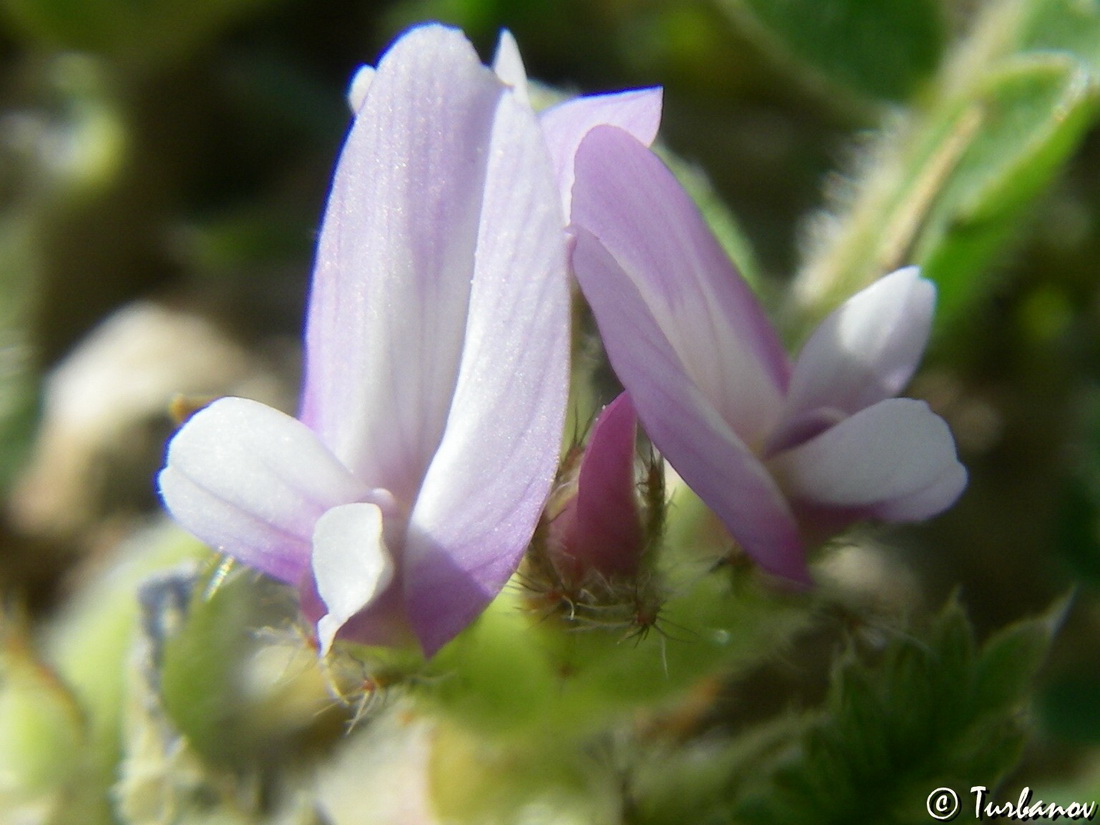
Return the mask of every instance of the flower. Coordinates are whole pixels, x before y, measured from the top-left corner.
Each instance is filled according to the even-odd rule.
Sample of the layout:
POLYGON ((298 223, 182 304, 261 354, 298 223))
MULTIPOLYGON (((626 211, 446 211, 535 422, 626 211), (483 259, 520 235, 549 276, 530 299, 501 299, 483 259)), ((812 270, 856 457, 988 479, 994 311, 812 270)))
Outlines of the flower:
POLYGON ((551 482, 561 431, 566 390, 568 301, 557 189, 541 132, 531 112, 485 68, 459 33, 433 26, 415 29, 393 45, 372 74, 339 162, 322 228, 307 321, 306 366, 300 421, 245 399, 223 399, 196 415, 173 440, 159 485, 169 510, 192 532, 247 564, 302 588, 304 610, 320 614, 317 631, 324 650, 352 617, 351 635, 362 641, 390 643, 412 628, 426 652, 432 652, 476 616, 507 579, 526 545, 551 482))
POLYGON ((573 492, 550 524, 550 543, 555 565, 567 583, 579 585, 591 571, 606 581, 616 578, 631 579, 637 575, 645 546, 645 537, 636 493, 635 464, 636 417, 628 394, 624 392, 604 408, 596 420, 581 460, 573 492))
POLYGON ((494 72, 483 66, 461 33, 435 24, 411 29, 388 50, 376 68, 363 67, 348 92, 355 118, 337 166, 320 236, 307 318, 305 378, 298 419, 248 399, 223 398, 193 416, 172 440, 158 486, 174 519, 206 542, 258 570, 299 588, 302 611, 316 626, 322 654, 337 636, 372 644, 400 644, 412 633, 429 656, 477 616, 510 577, 530 539, 554 478, 567 395, 569 304, 563 212, 572 178, 572 152, 593 123, 614 123, 652 141, 661 114, 659 89, 571 100, 536 117, 527 102, 525 73, 512 37, 504 33, 494 72))
POLYGON ((747 284, 735 270, 686 193, 659 159, 630 135, 610 126, 591 130, 578 148, 572 212, 576 240, 572 266, 595 316, 611 365, 634 401, 639 418, 657 449, 723 522, 745 551, 770 573, 808 583, 805 546, 860 519, 921 520, 946 509, 961 493, 967 480, 947 424, 919 400, 895 398, 913 374, 929 336, 935 289, 914 267, 893 272, 848 300, 817 327, 792 365, 747 284))

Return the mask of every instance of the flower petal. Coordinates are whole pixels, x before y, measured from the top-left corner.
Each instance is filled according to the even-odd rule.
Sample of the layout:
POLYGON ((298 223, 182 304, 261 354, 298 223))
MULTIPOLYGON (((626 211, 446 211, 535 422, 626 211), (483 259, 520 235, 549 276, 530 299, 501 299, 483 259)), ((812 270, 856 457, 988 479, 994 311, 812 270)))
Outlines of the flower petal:
POLYGON ((571 196, 574 180, 574 159, 581 141, 592 128, 599 125, 616 126, 628 132, 648 147, 656 137, 661 119, 663 90, 659 87, 617 93, 579 97, 556 105, 541 113, 540 120, 550 152, 562 197, 563 213, 568 221, 571 214, 571 196))
POLYGON ((306 341, 306 377, 301 417, 355 474, 372 486, 388 488, 400 501, 411 502, 444 430, 462 351, 492 126, 505 88, 491 71, 480 63, 470 43, 457 31, 429 24, 406 33, 381 59, 341 154, 321 231, 309 310, 306 341))
MULTIPOLYGON (((677 363, 739 438, 748 445, 760 444, 777 422, 788 377, 786 356, 778 338, 747 284, 736 272, 686 192, 656 156, 628 133, 612 127, 595 127, 582 142, 576 160, 577 179, 574 188, 573 223, 597 237, 645 305, 660 334, 676 355, 677 363)), ((602 272, 585 272, 573 257, 578 278, 587 296, 602 272)), ((588 296, 599 321, 601 312, 614 312, 614 295, 604 307, 588 296)), ((609 332, 625 337, 624 345, 634 336, 626 327, 609 332)), ((635 403, 641 411, 642 398, 628 385, 635 403)))
POLYGON ((365 607, 386 588, 394 575, 394 566, 383 538, 383 516, 380 507, 370 503, 354 503, 331 508, 317 520, 312 539, 313 548, 312 565, 317 591, 328 611, 316 624, 321 655, 327 653, 339 629, 353 616, 365 607))
POLYGON ((227 553, 245 564, 287 582, 297 584, 309 566, 311 539, 316 519, 329 508, 368 496, 371 491, 351 475, 306 426, 288 415, 257 402, 239 398, 224 398, 193 415, 169 444, 166 465, 158 477, 160 492, 169 511, 185 528, 221 552, 227 553))
POLYGON ((644 540, 637 501, 635 474, 636 432, 636 416, 629 394, 623 392, 601 412, 594 425, 580 466, 572 525, 565 552, 577 559, 582 569, 594 569, 606 576, 630 576, 636 574, 641 558, 644 540))
POLYGON ((887 399, 860 411, 802 445, 777 455, 770 463, 789 496, 816 506, 850 511, 853 517, 876 517, 891 520, 911 520, 927 518, 947 508, 960 495, 966 484, 966 470, 957 460, 953 438, 945 422, 921 401, 911 399, 887 399))
POLYGON ((518 46, 514 37, 509 30, 503 29, 500 35, 496 53, 493 63, 493 70, 504 84, 512 88, 515 96, 521 103, 529 105, 527 75, 518 46))
POLYGON ((347 98, 349 107, 353 115, 358 113, 364 102, 375 73, 375 69, 367 64, 359 67, 353 77, 348 89, 347 98))
MULTIPOLYGON (((909 381, 921 357, 929 336, 935 301, 935 286, 921 277, 916 267, 909 267, 890 274, 853 296, 824 320, 806 342, 794 365, 788 395, 784 421, 791 422, 817 410, 831 410, 850 415, 882 400, 896 396, 909 381)), ((780 432, 775 438, 787 441, 780 432)))
POLYGON ((631 397, 648 436, 682 478, 719 517, 748 554, 767 571, 801 582, 808 581, 802 546, 794 518, 773 478, 722 416, 715 403, 690 374, 636 282, 594 236, 582 228, 577 230, 577 240, 573 255, 574 269, 593 311, 612 366, 631 397))
POLYGON ((425 651, 430 654, 472 620, 499 591, 514 570, 531 537, 555 473, 563 429, 568 384, 569 294, 564 235, 553 175, 538 123, 530 109, 507 95, 499 107, 491 145, 462 361, 446 428, 413 509, 405 550, 405 586, 410 619, 425 651))

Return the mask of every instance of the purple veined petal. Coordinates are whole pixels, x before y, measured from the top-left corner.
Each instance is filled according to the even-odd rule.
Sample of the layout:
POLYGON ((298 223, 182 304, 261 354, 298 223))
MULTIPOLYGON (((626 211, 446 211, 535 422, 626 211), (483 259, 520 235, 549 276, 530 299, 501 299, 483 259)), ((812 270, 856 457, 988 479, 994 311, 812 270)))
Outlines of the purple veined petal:
POLYGON ((349 107, 353 115, 358 113, 365 101, 367 93, 374 77, 375 69, 368 65, 363 65, 357 69, 349 85, 347 97, 349 107))
POLYGON ((930 517, 951 505, 966 485, 966 472, 956 457, 954 441, 947 424, 921 400, 887 399, 862 410, 809 441, 776 456, 769 463, 788 495, 818 507, 830 507, 858 512, 861 516, 910 520, 930 517))
POLYGON ((388 489, 402 502, 411 502, 444 430, 462 352, 492 126, 505 88, 458 31, 430 24, 404 34, 381 59, 338 162, 320 237, 307 322, 306 374, 301 417, 355 474, 371 485, 388 489))
POLYGON ((394 565, 383 538, 383 513, 377 505, 369 503, 352 503, 330 509, 317 520, 312 537, 312 566, 317 592, 328 611, 318 620, 317 629, 321 655, 327 653, 337 633, 349 619, 363 609, 386 588, 394 575, 394 565))
POLYGON ((158 477, 160 491, 168 510, 181 525, 210 545, 249 566, 289 583, 297 584, 309 567, 312 534, 316 520, 329 508, 370 496, 370 490, 348 472, 307 427, 288 415, 257 402, 239 398, 223 398, 195 414, 170 441, 165 467, 158 477))
POLYGON ((712 399, 695 383, 636 284, 593 235, 579 227, 573 255, 573 267, 595 316, 611 365, 633 400, 638 416, 651 440, 687 484, 715 512, 742 547, 764 570, 803 584, 809 580, 797 524, 783 496, 769 472, 723 418, 712 399))
MULTIPOLYGON (((908 267, 888 275, 851 297, 820 324, 802 348, 793 368, 784 419, 789 422, 817 409, 832 410, 849 415, 899 393, 909 381, 922 355, 929 336, 935 301, 935 286, 920 276, 918 267, 908 267)), ((783 441, 782 432, 775 436, 783 441)))
POLYGON ((541 113, 540 119, 552 160, 562 198, 563 214, 570 221, 575 156, 581 141, 592 128, 601 124, 620 127, 648 147, 655 140, 660 124, 663 99, 663 88, 655 87, 608 94, 579 97, 558 104, 541 113))
POLYGON ((500 35, 496 52, 492 66, 499 79, 507 86, 511 87, 517 100, 526 105, 530 105, 528 90, 527 76, 518 45, 514 37, 509 30, 503 29, 500 35))
POLYGON ((594 425, 580 465, 569 547, 584 567, 596 569, 606 576, 629 576, 637 573, 644 542, 636 495, 635 470, 636 435, 636 416, 629 394, 623 392, 601 412, 594 425))
POLYGON ((564 236, 554 180, 537 120, 529 108, 508 96, 501 103, 494 129, 462 362, 446 430, 411 513, 404 558, 404 582, 409 616, 426 654, 431 654, 477 616, 501 589, 527 547, 553 481, 559 454, 567 398, 570 302, 564 236))
MULTIPOLYGON (((578 149, 573 200, 573 223, 596 236, 635 289, 692 382, 745 444, 759 446, 777 423, 788 378, 788 364, 781 343, 749 287, 733 267, 687 194, 660 160, 626 131, 602 125, 591 130, 578 149)), ((586 295, 596 276, 576 271, 586 295)), ((628 386, 636 405, 641 409, 641 397, 628 386)), ((631 337, 626 328, 613 333, 631 337)), ((598 320, 602 308, 593 305, 598 320)))

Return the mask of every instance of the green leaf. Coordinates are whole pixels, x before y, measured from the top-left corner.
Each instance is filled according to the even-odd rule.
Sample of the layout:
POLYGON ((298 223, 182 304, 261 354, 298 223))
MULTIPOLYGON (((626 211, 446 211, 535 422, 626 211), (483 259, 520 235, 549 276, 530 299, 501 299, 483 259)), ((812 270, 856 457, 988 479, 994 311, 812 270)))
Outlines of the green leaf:
POLYGON ((26 459, 36 423, 38 378, 32 356, 31 311, 34 300, 33 278, 37 272, 33 227, 25 214, 15 210, 0 215, 0 258, 6 262, 0 273, 0 489, 6 492, 26 459))
POLYGON ((1100 401, 1095 390, 1086 400, 1087 410, 1076 453, 1058 500, 1059 505, 1056 527, 1057 546, 1061 556, 1073 574, 1082 581, 1094 587, 1100 587, 1100 401))
MULTIPOLYGON (((8 615, 0 618, 0 778, 0 818, 4 821, 61 821, 66 802, 76 797, 86 804, 91 792, 97 790, 93 781, 89 788, 87 756, 87 726, 78 703, 53 671, 37 659, 23 627, 8 615)), ((106 810, 86 809, 83 821, 97 822, 106 820, 106 810)))
POLYGON ((785 714, 772 721, 737 731, 728 739, 712 735, 672 743, 662 742, 649 744, 632 741, 633 763, 629 795, 640 815, 636 821, 652 825, 715 824, 727 822, 730 803, 757 783, 760 765, 774 760, 779 753, 793 745, 801 731, 804 720, 802 714, 785 714))
POLYGON ((190 578, 191 586, 185 593, 173 588, 173 582, 155 583, 160 589, 142 588, 147 613, 145 623, 148 632, 165 634, 163 638, 150 639, 159 649, 155 667, 159 667, 158 681, 165 708, 174 722, 206 760, 217 763, 236 756, 249 737, 239 728, 242 723, 239 664, 246 656, 250 624, 254 617, 254 594, 248 576, 230 576, 225 583, 208 594, 200 578, 190 578), (181 600, 177 603, 168 603, 173 594, 181 600))
POLYGON ((753 28, 763 43, 770 46, 783 58, 861 96, 898 101, 907 99, 938 64, 946 39, 946 28, 940 4, 934 0, 909 0, 903 3, 869 3, 864 0, 728 0, 724 5, 753 28))
POLYGON ((997 708, 1004 707, 1026 693, 1030 685, 1030 675, 1035 673, 1045 658, 1050 641, 1068 606, 1068 599, 1055 604, 1046 616, 1018 622, 1003 629, 989 639, 983 648, 976 673, 975 694, 979 708, 997 708))
POLYGON ((117 755, 119 732, 125 686, 124 664, 129 656, 139 613, 135 593, 142 580, 174 565, 192 560, 208 552, 201 545, 172 526, 162 526, 136 535, 116 549, 115 556, 102 572, 86 580, 47 629, 45 639, 46 658, 72 691, 88 719, 91 749, 99 760, 112 764, 117 755))
POLYGON ((936 198, 915 248, 915 258, 939 287, 940 319, 957 318, 978 292, 983 282, 979 277, 992 258, 1014 232, 1023 212, 1051 181, 1095 117, 1097 109, 1096 87, 1079 64, 1065 56, 1052 54, 1017 58, 992 74, 969 101, 967 111, 974 120, 973 137, 936 198))
POLYGON ((1095 0, 1032 0, 1024 6, 1027 15, 1020 27, 1020 49, 1035 51, 1063 51, 1073 55, 1082 62, 1094 76, 1100 76, 1100 3, 1095 0))
POLYGON ((194 0, 185 4, 168 0, 25 0, 1 0, 0 9, 22 35, 39 44, 58 50, 86 51, 114 57, 130 64, 161 65, 185 57, 213 37, 225 27, 270 0, 194 0))
POLYGON ((206 599, 201 565, 188 563, 144 580, 137 594, 142 609, 141 628, 129 666, 123 750, 112 792, 121 821, 138 825, 163 821, 168 810, 173 822, 223 822, 234 825, 253 825, 255 819, 246 815, 248 794, 234 784, 231 772, 221 770, 223 756, 236 750, 226 740, 241 738, 238 698, 230 686, 234 669, 225 660, 228 655, 241 652, 241 620, 250 602, 237 580, 206 599), (220 632, 212 632, 215 622, 220 632))
POLYGON ((999 62, 967 87, 963 94, 938 101, 922 116, 913 119, 880 147, 881 159, 863 185, 842 227, 828 248, 820 249, 800 276, 799 298, 811 307, 810 318, 819 317, 841 300, 895 267, 917 262, 938 286, 937 324, 943 326, 962 316, 990 283, 984 276, 991 261, 1013 237, 1024 214, 1059 171, 1097 115, 1097 87, 1086 70, 1068 54, 1025 54, 999 62))
POLYGON ((1058 549, 1074 575, 1083 581, 1095 587, 1100 586, 1100 492, 1081 478, 1070 478, 1058 499, 1057 533, 1058 549))
POLYGON ((1082 743, 1094 745, 1100 742, 1100 676, 1093 672, 1091 663, 1060 675, 1042 691, 1037 704, 1044 731, 1068 742, 1082 743))
MULTIPOLYGON (((1054 623, 1050 617, 1025 620, 1000 632, 979 649, 963 610, 952 601, 923 636, 897 635, 877 658, 851 653, 838 669, 823 711, 793 755, 779 762, 769 777, 735 808, 734 821, 764 825, 869 822, 889 823, 926 822, 926 796, 936 787, 954 787, 961 795, 977 780, 992 787, 1016 760, 1025 732, 1018 714, 1051 639, 1054 623)), ((1061 604, 1051 614, 1061 615, 1061 604)))

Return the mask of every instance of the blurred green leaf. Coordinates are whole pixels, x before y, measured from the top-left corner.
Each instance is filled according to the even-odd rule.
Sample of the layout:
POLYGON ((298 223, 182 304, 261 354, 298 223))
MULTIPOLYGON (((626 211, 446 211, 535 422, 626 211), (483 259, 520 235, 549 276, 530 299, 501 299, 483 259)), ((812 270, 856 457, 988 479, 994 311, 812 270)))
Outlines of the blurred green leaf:
POLYGON ((653 825, 682 825, 687 822, 703 825, 727 823, 730 804, 758 782, 760 766, 774 761, 779 753, 792 747, 802 733, 806 714, 783 714, 771 722, 736 731, 727 738, 715 735, 683 743, 660 743, 641 753, 633 771, 631 793, 639 814, 635 821, 653 825))
POLYGON ((1018 57, 990 75, 967 104, 966 116, 974 118, 971 141, 944 182, 916 245, 915 258, 939 287, 939 313, 944 322, 958 316, 974 297, 983 281, 977 277, 1013 232, 1022 213, 1044 189, 1079 142, 1097 112, 1096 86, 1075 61, 1057 54, 1018 57))
MULTIPOLYGON (((51 670, 36 658, 22 627, 4 616, 0 630, 0 819, 7 822, 60 821, 67 802, 76 796, 86 801, 86 762, 82 757, 87 740, 85 720, 73 696, 51 670)), ((86 811, 86 822, 103 821, 94 811, 86 811)))
POLYGON ((85 757, 99 772, 98 780, 104 784, 98 795, 105 801, 107 786, 114 781, 117 763, 121 750, 121 731, 126 683, 126 663, 131 653, 138 616, 136 593, 141 581, 151 575, 184 561, 202 556, 209 551, 173 527, 163 526, 137 534, 117 548, 113 557, 98 574, 81 582, 81 586, 50 625, 45 640, 46 658, 73 694, 87 720, 88 736, 85 757))
POLYGON ((664 604, 654 625, 617 624, 576 626, 554 615, 539 615, 522 599, 520 587, 506 589, 479 621, 440 653, 430 664, 441 676, 432 697, 446 713, 496 736, 528 736, 543 729, 564 740, 606 729, 644 707, 652 708, 681 700, 699 681, 715 675, 742 672, 776 656, 811 620, 806 604, 784 599, 749 582, 730 583, 728 577, 695 569, 691 579, 664 604))
POLYGON ((1100 76, 1100 3, 1095 0, 1033 0, 1022 7, 1026 15, 1020 26, 1020 49, 1031 51, 1064 51, 1073 55, 1083 63, 1094 76, 1100 76))
POLYGON ((488 740, 461 726, 439 724, 433 732, 432 749, 428 771, 432 807, 439 821, 459 825, 507 825, 531 820, 530 810, 553 811, 553 822, 562 825, 609 825, 617 820, 618 799, 607 768, 580 749, 569 747, 569 740, 556 740, 551 733, 536 742, 520 740, 509 742, 488 740))
POLYGON ((1074 460, 1069 468, 1059 500, 1059 509, 1056 515, 1056 536, 1060 555, 1074 575, 1084 582, 1094 587, 1100 587, 1100 401, 1093 387, 1074 460))
POLYGON ((947 34, 940 3, 935 0, 912 0, 902 3, 869 3, 864 0, 724 0, 723 5, 762 34, 759 40, 779 51, 783 58, 861 96, 899 101, 907 99, 938 65, 947 34))
POLYGON ((957 603, 951 602, 924 637, 896 636, 876 661, 853 655, 840 666, 820 720, 805 736, 800 748, 739 806, 735 821, 772 825, 807 822, 844 824, 855 822, 905 823, 928 822, 925 803, 928 792, 943 785, 963 791, 977 781, 991 786, 1013 765, 1022 744, 1024 732, 1019 713, 1052 636, 1052 617, 1025 620, 1007 628, 977 648, 968 620, 957 603))
MULTIPOLYGON (((208 596, 200 579, 179 604, 163 604, 156 608, 166 614, 177 613, 171 635, 157 641, 162 647, 159 665, 160 690, 166 710, 176 725, 207 760, 217 761, 232 757, 239 749, 244 733, 240 729, 239 665, 244 657, 252 604, 247 577, 233 576, 208 596)), ((170 615, 157 615, 157 623, 169 623, 170 615)))
POLYGON ((251 601, 240 585, 231 583, 207 600, 201 565, 188 564, 153 575, 142 583, 137 596, 141 606, 141 629, 129 667, 124 725, 123 755, 112 791, 121 820, 132 825, 152 825, 163 822, 224 822, 236 825, 251 825, 258 820, 248 815, 248 795, 235 786, 231 772, 223 770, 225 757, 233 754, 243 732, 236 723, 239 704, 231 687, 242 645, 242 621, 251 601), (220 632, 211 632, 216 621, 220 632))
POLYGON ((1100 586, 1100 491, 1079 477, 1068 480, 1060 498, 1057 528, 1058 545, 1061 555, 1075 576, 1094 587, 1100 586))
POLYGON ((162 66, 184 57, 209 40, 229 24, 272 0, 194 0, 184 3, 167 0, 147 0, 137 3, 130 0, 1 0, 0 9, 19 32, 38 45, 57 50, 87 51, 113 57, 131 65, 162 66))
POLYGON ((1045 731, 1069 742, 1095 744, 1100 743, 1100 675, 1089 669, 1079 668, 1061 675, 1043 689, 1038 698, 1038 710, 1045 731))
POLYGON ((1068 50, 1034 48, 1041 27, 1037 18, 1028 17, 1026 2, 989 4, 974 24, 972 37, 961 42, 921 103, 904 115, 883 135, 844 215, 835 219, 834 230, 812 254, 798 280, 797 299, 811 319, 819 318, 849 295, 896 267, 918 262, 939 287, 938 325, 943 326, 960 317, 987 291, 989 264, 1017 234, 1020 221, 1075 151, 1098 113, 1098 84, 1084 58, 1068 50))
POLYGON ((0 270, 0 490, 6 491, 26 458, 36 422, 38 376, 33 359, 30 325, 34 294, 33 276, 36 270, 37 260, 33 240, 32 223, 26 214, 15 210, 0 215, 0 259, 6 262, 0 270))

